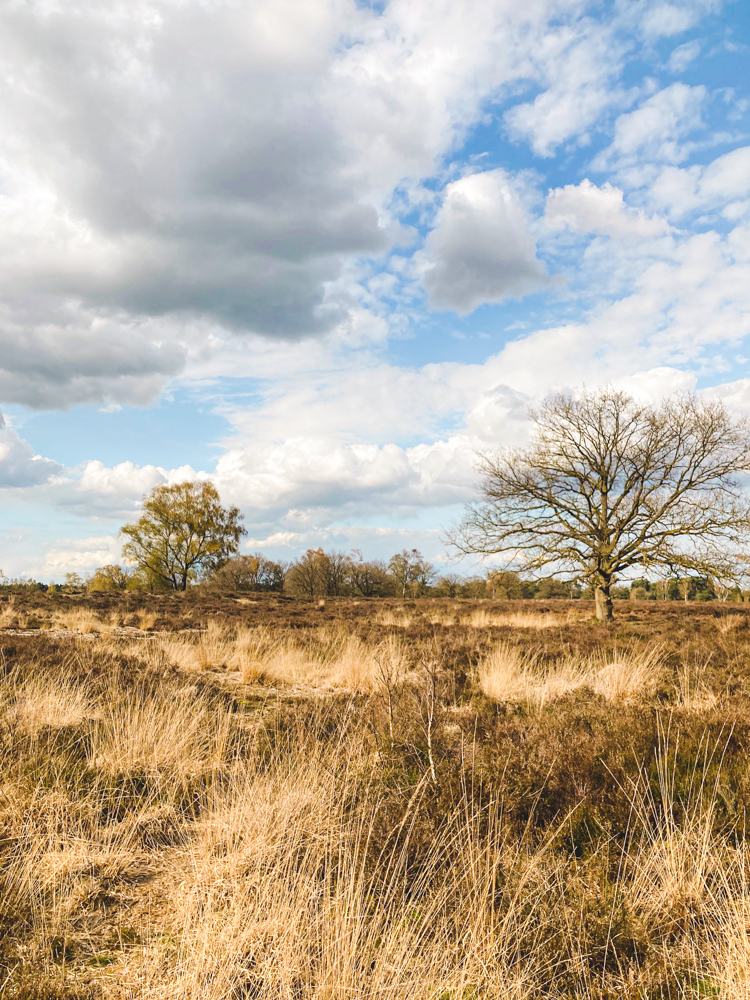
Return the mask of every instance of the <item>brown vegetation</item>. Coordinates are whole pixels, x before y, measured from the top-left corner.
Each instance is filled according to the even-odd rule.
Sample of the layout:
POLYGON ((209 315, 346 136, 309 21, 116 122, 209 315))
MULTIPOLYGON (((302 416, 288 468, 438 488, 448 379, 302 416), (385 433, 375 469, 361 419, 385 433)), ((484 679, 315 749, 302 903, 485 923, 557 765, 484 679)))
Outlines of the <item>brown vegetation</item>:
POLYGON ((750 608, 628 601, 615 629, 589 623, 582 602, 294 601, 268 594, 254 602, 185 595, 102 594, 81 598, 30 595, 0 606, 0 995, 10 998, 263 998, 471 1000, 482 998, 746 998, 750 993, 750 856, 744 827, 750 796, 750 608))

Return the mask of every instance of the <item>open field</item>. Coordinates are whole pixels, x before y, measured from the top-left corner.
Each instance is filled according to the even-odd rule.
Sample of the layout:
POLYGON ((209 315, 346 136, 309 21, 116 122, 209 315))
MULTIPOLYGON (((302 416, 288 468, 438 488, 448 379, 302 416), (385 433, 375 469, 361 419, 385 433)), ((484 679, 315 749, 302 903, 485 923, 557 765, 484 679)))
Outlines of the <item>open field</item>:
POLYGON ((297 601, 273 596, 237 600, 133 595, 78 598, 30 595, 0 604, 0 996, 27 1000, 95 997, 233 1000, 241 998, 475 1000, 482 998, 743 998, 750 997, 750 846, 745 833, 750 794, 750 605, 621 602, 611 628, 590 624, 587 602, 297 601))

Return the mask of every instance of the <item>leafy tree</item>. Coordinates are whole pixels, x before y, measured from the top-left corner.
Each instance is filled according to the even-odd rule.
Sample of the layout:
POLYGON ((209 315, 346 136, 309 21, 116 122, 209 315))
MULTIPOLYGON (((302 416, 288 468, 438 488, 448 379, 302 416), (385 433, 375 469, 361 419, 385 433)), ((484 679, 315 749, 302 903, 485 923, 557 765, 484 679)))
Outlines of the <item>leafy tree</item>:
POLYGON ((521 579, 519 573, 508 570, 492 570, 487 574, 486 587, 493 599, 520 599, 534 596, 536 592, 536 586, 521 579))
POLYGON ((740 486, 739 475, 750 467, 750 440, 746 421, 733 422, 722 402, 703 403, 693 396, 673 397, 656 406, 642 404, 623 392, 609 388, 577 396, 557 395, 532 414, 536 432, 531 447, 482 456, 483 479, 478 502, 469 506, 463 523, 449 536, 462 553, 510 553, 519 565, 534 571, 546 566, 555 574, 575 574, 593 586, 598 620, 612 619, 611 588, 618 575, 636 566, 679 568, 693 572, 705 571, 705 559, 698 550, 710 546, 715 551, 734 547, 750 533, 750 505, 740 486))
POLYGON ((62 588, 65 593, 74 593, 84 590, 86 585, 84 580, 77 572, 67 572, 64 576, 64 582, 62 588))
POLYGON ((301 596, 342 596, 348 592, 351 566, 351 558, 342 552, 327 553, 321 548, 308 550, 302 558, 290 568, 287 577, 287 589, 293 594, 301 596))
POLYGON ((237 507, 222 507, 218 491, 211 482, 188 482, 158 486, 144 498, 142 515, 139 520, 122 528, 122 533, 128 540, 123 548, 123 557, 172 589, 185 591, 189 582, 197 580, 221 566, 236 552, 245 529, 241 525, 242 516, 237 507))
POLYGON ((324 565, 325 577, 325 593, 329 596, 342 596, 348 593, 351 568, 351 560, 349 556, 339 551, 334 551, 326 554, 326 560, 324 565))
POLYGON ((87 589, 92 592, 117 592, 127 589, 130 578, 130 574, 118 564, 109 564, 95 570, 87 582, 87 589))

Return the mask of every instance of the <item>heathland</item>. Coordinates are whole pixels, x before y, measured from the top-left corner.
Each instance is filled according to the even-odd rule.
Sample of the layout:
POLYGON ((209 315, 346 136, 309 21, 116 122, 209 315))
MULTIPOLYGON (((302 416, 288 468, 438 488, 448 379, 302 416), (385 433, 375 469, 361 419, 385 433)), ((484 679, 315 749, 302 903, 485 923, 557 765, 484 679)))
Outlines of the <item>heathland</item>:
POLYGON ((620 601, 614 625, 595 625, 588 601, 296 600, 278 595, 222 599, 188 594, 18 595, 0 602, 0 995, 17 1000, 80 998, 479 1000, 483 998, 744 998, 750 997, 750 854, 745 823, 750 797, 750 608, 739 604, 620 601))

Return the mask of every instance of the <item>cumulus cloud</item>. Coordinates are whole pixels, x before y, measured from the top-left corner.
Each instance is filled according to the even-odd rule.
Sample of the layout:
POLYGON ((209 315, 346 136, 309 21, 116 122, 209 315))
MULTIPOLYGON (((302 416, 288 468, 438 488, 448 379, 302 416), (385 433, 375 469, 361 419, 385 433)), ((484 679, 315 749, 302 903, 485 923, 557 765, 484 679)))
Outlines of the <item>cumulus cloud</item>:
POLYGON ((653 236, 664 232, 669 227, 664 219, 648 217, 641 211, 625 207, 623 190, 608 183, 598 187, 586 178, 579 185, 569 185, 551 190, 546 199, 545 222, 552 228, 566 227, 575 232, 584 233, 600 233, 615 236, 653 236))
POLYGON ((536 247, 523 206, 505 171, 498 169, 467 176, 447 186, 435 227, 427 239, 426 255, 430 265, 425 274, 424 283, 432 307, 452 309, 461 314, 469 313, 484 303, 498 302, 510 296, 520 296, 543 287, 548 281, 546 270, 536 255, 536 247))
POLYGON ((322 334, 346 322, 353 298, 336 287, 349 260, 381 254, 400 234, 390 206, 395 188, 414 190, 478 118, 484 99, 529 73, 528 52, 539 49, 552 18, 575 21, 579 11, 565 0, 533 0, 521 6, 506 0, 393 0, 380 12, 350 0, 256 0, 251 4, 135 0, 125 6, 75 0, 61 5, 5 4, 0 13, 0 278, 0 398, 52 407, 88 402, 141 403, 152 397, 221 331, 291 339, 322 334))
POLYGON ((62 471, 62 467, 52 460, 35 454, 31 446, 11 427, 0 411, 0 489, 36 486, 47 482, 54 476, 62 471))

